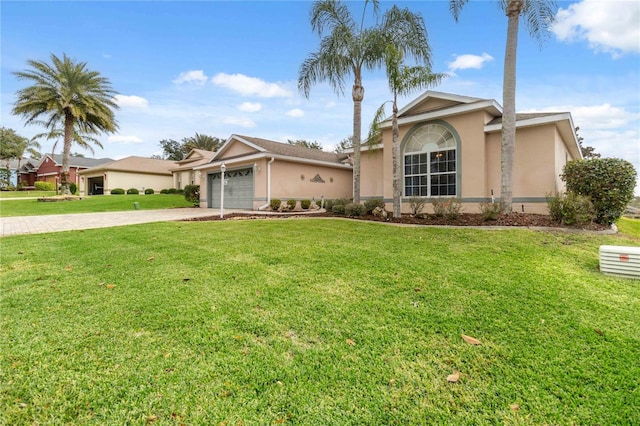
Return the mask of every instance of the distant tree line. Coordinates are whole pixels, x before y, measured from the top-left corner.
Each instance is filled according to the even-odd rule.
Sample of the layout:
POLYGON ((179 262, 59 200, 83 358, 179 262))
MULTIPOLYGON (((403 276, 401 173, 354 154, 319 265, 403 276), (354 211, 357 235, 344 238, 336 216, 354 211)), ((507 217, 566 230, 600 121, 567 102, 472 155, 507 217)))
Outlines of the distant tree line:
POLYGON ((165 160, 179 161, 185 158, 191 150, 198 149, 216 152, 225 141, 224 139, 199 133, 196 132, 195 136, 182 138, 181 142, 171 139, 164 139, 159 142, 159 144, 162 149, 162 154, 158 155, 153 155, 152 158, 167 159, 165 160))

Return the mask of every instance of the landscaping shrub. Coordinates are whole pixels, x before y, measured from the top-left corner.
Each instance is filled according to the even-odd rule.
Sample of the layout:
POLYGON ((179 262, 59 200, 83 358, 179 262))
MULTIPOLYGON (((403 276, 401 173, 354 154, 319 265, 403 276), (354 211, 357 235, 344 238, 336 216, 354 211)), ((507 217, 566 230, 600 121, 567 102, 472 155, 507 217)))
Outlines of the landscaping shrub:
POLYGON ((304 199, 300 201, 301 208, 305 210, 309 209, 311 205, 311 200, 307 199, 304 199))
POLYGON ((342 215, 346 214, 345 213, 345 205, 343 204, 333 204, 331 207, 331 212, 335 214, 342 215))
POLYGON ((169 194, 169 189, 162 189, 161 191, 160 189, 160 194, 169 194))
POLYGON ((150 188, 146 188, 144 192, 147 195, 151 195, 155 193, 154 189, 150 188))
POLYGON ((554 197, 547 195, 547 203, 550 216, 555 222, 566 225, 578 225, 590 223, 595 220, 595 210, 589 198, 572 192, 564 194, 559 194, 554 197))
POLYGON ((366 212, 366 208, 363 204, 349 203, 345 205, 344 206, 344 214, 347 216, 352 217, 356 217, 363 216, 366 212))
POLYGON ((563 170, 562 179, 566 182, 567 192, 573 192, 577 194, 589 197, 595 210, 596 217, 595 221, 601 224, 610 225, 622 216, 627 205, 633 198, 637 172, 631 163, 622 159, 612 158, 592 158, 585 160, 574 160, 567 163, 563 170))
POLYGON ((377 207, 385 208, 385 204, 383 199, 381 198, 375 198, 367 200, 364 203, 365 213, 367 214, 371 214, 373 210, 377 207))
POLYGON ((421 213, 426 203, 426 198, 421 197, 417 196, 412 196, 409 200, 410 209, 413 215, 415 216, 421 213))
POLYGON ((494 202, 481 202, 479 206, 480 213, 483 221, 493 221, 497 220, 501 212, 501 204, 494 202))
POLYGON ((447 199, 436 199, 432 200, 433 209, 436 216, 440 217, 444 217, 448 219, 454 219, 458 218, 460 212, 462 207, 461 200, 457 198, 451 198, 447 199))
POLYGON ((77 190, 77 186, 74 182, 70 183, 69 187, 71 194, 76 194, 77 190))
POLYGON ((120 195, 125 194, 125 193, 124 189, 120 188, 115 188, 110 191, 111 195, 120 195))
POLYGON ((184 195, 186 200, 195 204, 199 204, 200 200, 200 186, 198 185, 186 185, 184 189, 184 195))
POLYGON ((334 200, 332 199, 326 199, 324 202, 324 207, 327 212, 332 212, 332 208, 334 204, 334 200))
POLYGON ((177 193, 175 194, 184 195, 185 190, 183 189, 177 189, 176 192, 177 193))
POLYGON ((287 206, 289 210, 294 210, 296 206, 297 202, 295 199, 291 199, 287 200, 287 206))
POLYGON ((52 191, 55 189, 55 185, 53 183, 49 182, 40 181, 36 181, 34 184, 36 190, 41 191, 52 191))
POLYGON ((175 188, 171 188, 169 189, 168 190, 168 194, 175 194, 177 193, 177 189, 175 188))
POLYGON ((270 200, 270 208, 274 211, 276 211, 280 209, 282 203, 280 199, 275 198, 270 200))
POLYGON ((126 193, 130 195, 137 195, 139 194, 139 190, 135 188, 129 188, 126 193))

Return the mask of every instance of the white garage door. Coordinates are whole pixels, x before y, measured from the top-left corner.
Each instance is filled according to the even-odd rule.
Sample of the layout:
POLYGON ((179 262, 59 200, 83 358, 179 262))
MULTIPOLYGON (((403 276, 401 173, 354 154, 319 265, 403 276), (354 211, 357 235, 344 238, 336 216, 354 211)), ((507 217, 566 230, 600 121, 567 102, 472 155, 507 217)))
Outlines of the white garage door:
MULTIPOLYGON (((253 209, 254 181, 253 168, 226 171, 224 177, 225 181, 224 188, 224 209, 253 209)), ((209 207, 214 208, 220 208, 220 204, 221 200, 220 193, 221 188, 220 173, 209 174, 209 207)))

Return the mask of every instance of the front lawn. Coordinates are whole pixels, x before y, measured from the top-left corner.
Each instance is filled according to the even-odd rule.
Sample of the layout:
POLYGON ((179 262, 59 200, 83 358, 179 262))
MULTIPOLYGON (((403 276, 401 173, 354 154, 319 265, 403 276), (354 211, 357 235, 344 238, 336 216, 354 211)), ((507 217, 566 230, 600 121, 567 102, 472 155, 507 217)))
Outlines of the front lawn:
POLYGON ((8 200, 0 201, 0 217, 42 215, 97 212, 120 211, 133 210, 136 201, 140 209, 146 210, 194 206, 186 200, 183 194, 154 194, 152 195, 105 195, 88 197, 72 201, 40 202, 35 199, 17 200, 8 200))
POLYGON ((56 195, 56 191, 38 191, 35 190, 31 191, 0 191, 0 199, 11 198, 17 198, 38 197, 52 196, 56 195))
POLYGON ((58 424, 251 425, 294 424, 314 425, 467 424, 640 424, 640 282, 603 276, 598 272, 598 245, 638 245, 626 237, 525 231, 492 231, 398 227, 372 223, 325 219, 290 219, 204 222, 177 222, 2 238, 0 358, 0 424, 58 424), (482 345, 470 345, 461 338, 462 333, 480 340, 482 345), (448 382, 447 377, 458 372, 458 382, 448 382))

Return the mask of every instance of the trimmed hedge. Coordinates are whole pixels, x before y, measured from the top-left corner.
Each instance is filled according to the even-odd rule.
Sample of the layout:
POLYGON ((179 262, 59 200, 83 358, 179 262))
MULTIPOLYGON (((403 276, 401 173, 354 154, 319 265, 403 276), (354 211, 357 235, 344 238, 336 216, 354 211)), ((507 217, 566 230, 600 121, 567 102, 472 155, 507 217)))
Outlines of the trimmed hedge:
POLYGON ((127 194, 130 195, 137 195, 139 194, 139 190, 135 188, 130 188, 127 190, 127 194))
POLYGON ((144 194, 149 195, 151 195, 155 193, 154 189, 150 188, 146 188, 144 192, 144 194))
POLYGON ((36 181, 34 184, 35 189, 39 191, 51 191, 55 190, 55 186, 53 183, 49 182, 40 181, 36 181))
POLYGON ((186 200, 195 204, 199 203, 200 199, 200 186, 198 185, 186 185, 184 189, 184 195, 186 200))
POLYGON ((120 195, 125 194, 125 193, 124 189, 120 188, 115 188, 110 191, 111 195, 120 195))

